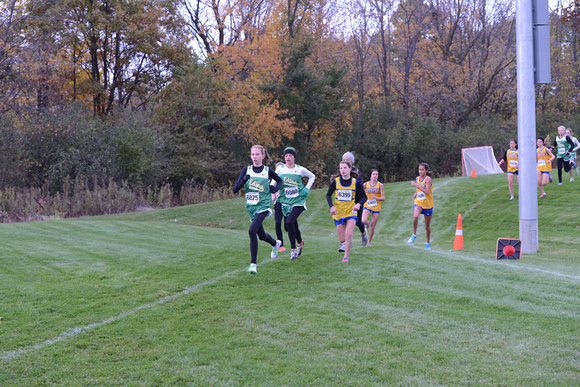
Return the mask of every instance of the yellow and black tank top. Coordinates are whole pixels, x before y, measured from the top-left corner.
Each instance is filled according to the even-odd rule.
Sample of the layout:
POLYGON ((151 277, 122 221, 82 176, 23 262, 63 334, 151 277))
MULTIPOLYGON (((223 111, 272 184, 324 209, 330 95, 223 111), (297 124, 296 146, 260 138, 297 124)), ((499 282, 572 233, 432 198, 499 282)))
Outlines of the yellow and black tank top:
POLYGON ((356 184, 357 180, 354 178, 350 178, 350 185, 344 186, 341 184, 340 177, 335 178, 336 188, 334 195, 334 206, 337 211, 337 215, 333 215, 333 219, 337 220, 345 218, 352 216, 356 216, 357 212, 355 210, 353 213, 353 208, 355 204, 356 190, 356 184))

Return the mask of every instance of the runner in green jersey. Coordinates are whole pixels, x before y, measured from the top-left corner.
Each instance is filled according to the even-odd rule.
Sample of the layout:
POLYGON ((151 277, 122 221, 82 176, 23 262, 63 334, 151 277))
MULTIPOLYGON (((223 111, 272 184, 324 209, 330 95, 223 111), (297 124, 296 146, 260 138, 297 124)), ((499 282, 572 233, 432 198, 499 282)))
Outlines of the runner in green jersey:
POLYGON ((570 153, 570 157, 569 161, 570 167, 569 174, 570 172, 570 181, 573 182, 574 180, 574 173, 576 176, 579 174, 577 160, 577 152, 580 148, 580 143, 573 133, 571 128, 566 128, 566 135, 572 139, 574 146, 570 153))
POLYGON ((283 185, 280 190, 280 194, 277 200, 280 203, 283 214, 286 219, 286 226, 291 246, 291 260, 297 259, 301 254, 304 243, 302 239, 300 230, 298 226, 297 220, 301 213, 306 211, 306 199, 315 180, 315 175, 303 167, 295 164, 296 150, 292 147, 287 147, 284 151, 285 164, 278 167, 275 172, 283 179, 283 185), (304 187, 303 178, 308 178, 308 183, 304 187), (298 242, 298 247, 295 243, 298 242))
POLYGON ((263 221, 271 215, 271 194, 277 192, 282 184, 282 180, 274 171, 262 164, 269 162, 269 156, 266 150, 262 146, 254 145, 251 149, 252 166, 243 167, 233 188, 233 192, 236 193, 243 187, 245 190, 246 209, 250 217, 251 223, 249 231, 250 243, 251 264, 247 271, 251 274, 257 274, 257 268, 258 239, 268 242, 272 247, 271 258, 276 259, 281 242, 276 240, 266 233, 263 226, 263 221), (271 179, 276 182, 276 186, 270 186, 271 179))
POLYGON ((558 185, 562 185, 562 167, 566 173, 570 171, 570 165, 569 163, 571 150, 574 148, 574 144, 571 138, 565 134, 566 127, 562 126, 558 126, 558 134, 554 141, 554 147, 556 148, 556 152, 558 172, 558 178, 559 180, 558 185))

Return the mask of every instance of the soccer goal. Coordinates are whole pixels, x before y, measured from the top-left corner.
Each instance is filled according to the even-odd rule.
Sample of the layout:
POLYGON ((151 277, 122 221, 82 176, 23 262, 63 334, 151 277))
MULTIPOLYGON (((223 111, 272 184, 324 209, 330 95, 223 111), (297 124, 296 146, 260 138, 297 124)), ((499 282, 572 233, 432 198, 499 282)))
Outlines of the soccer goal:
POLYGON ((485 147, 466 148, 462 149, 462 176, 471 176, 474 169, 477 175, 485 175, 490 174, 503 173, 503 170, 499 166, 494 155, 492 146, 483 146, 485 147))

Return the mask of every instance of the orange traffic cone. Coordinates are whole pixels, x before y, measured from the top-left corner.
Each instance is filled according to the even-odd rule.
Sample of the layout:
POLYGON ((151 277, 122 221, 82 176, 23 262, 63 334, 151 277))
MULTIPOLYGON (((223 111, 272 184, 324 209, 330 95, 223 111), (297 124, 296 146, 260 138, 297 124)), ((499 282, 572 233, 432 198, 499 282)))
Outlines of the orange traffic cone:
POLYGON ((458 217, 456 230, 454 243, 453 250, 462 250, 463 248, 463 240, 462 221, 462 217, 459 213, 458 217))
POLYGON ((472 172, 471 177, 476 177, 477 176, 476 173, 475 169, 472 169, 472 172))

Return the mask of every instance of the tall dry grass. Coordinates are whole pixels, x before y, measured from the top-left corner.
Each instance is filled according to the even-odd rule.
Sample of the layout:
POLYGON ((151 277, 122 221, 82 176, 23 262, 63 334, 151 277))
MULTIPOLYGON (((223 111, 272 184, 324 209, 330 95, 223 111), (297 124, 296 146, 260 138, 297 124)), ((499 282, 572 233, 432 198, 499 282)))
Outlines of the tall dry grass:
POLYGON ((191 181, 187 180, 179 190, 174 189, 168 182, 156 188, 151 186, 134 188, 125 183, 120 185, 111 179, 107 181, 99 181, 95 178, 91 182, 86 179, 66 180, 61 191, 51 193, 49 183, 42 187, 26 188, 7 188, 0 191, 0 222, 5 223, 12 222, 39 221, 53 219, 112 214, 153 209, 173 207, 227 199, 235 196, 229 187, 224 187, 213 189, 195 184, 191 181))

